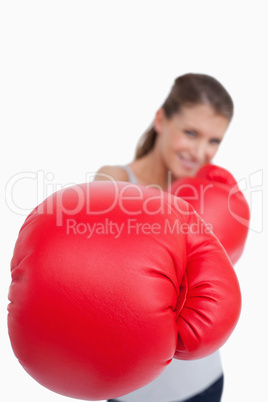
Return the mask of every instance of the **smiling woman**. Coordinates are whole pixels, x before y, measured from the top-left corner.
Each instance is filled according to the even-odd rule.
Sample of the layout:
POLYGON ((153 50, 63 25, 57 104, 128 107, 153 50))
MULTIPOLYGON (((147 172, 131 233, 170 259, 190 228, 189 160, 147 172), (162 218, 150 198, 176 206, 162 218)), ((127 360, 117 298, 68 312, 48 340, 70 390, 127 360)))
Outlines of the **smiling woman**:
MULTIPOLYGON (((199 169, 204 165, 211 162, 216 153, 233 116, 233 103, 231 97, 221 83, 211 76, 200 74, 187 74, 177 78, 167 98, 160 109, 156 112, 154 120, 151 126, 141 137, 136 150, 135 159, 130 163, 124 166, 104 166, 100 168, 95 176, 95 180, 107 180, 125 181, 168 190, 171 183, 180 178, 195 176, 199 169)), ((174 359, 165 370, 155 381, 136 391, 117 399, 117 401, 132 402, 195 401, 220 402, 223 388, 223 373, 219 351, 205 358, 192 361, 183 361, 174 359)))
POLYGON ((156 113, 153 124, 142 136, 138 144, 134 161, 125 166, 104 166, 97 171, 96 180, 107 179, 106 175, 110 175, 116 180, 129 181, 129 173, 134 180, 140 184, 160 187, 165 191, 172 180, 187 176, 194 176, 201 166, 210 162, 216 153, 233 116, 233 103, 231 97, 222 85, 213 77, 202 74, 186 74, 176 79, 169 95, 162 106, 156 113))

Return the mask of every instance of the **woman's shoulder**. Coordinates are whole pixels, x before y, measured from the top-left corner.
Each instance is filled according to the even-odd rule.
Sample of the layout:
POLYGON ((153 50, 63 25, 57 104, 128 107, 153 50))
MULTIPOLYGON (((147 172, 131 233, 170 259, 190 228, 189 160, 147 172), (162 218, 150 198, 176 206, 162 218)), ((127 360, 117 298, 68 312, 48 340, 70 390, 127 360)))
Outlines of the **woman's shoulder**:
POLYGON ((126 171, 123 167, 124 166, 116 165, 105 165, 101 167, 100 167, 96 173, 94 180, 109 180, 124 181, 128 181, 128 175, 126 171))

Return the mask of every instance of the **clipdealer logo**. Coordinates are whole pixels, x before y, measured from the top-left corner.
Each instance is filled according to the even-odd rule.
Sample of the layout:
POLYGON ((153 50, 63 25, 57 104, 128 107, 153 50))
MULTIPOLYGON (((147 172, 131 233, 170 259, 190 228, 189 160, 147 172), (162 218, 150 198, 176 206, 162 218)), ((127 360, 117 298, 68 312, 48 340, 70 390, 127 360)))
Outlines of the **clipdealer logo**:
MULTIPOLYGON (((54 173, 40 170, 36 171, 29 171, 19 172, 10 177, 6 184, 5 195, 6 204, 11 211, 18 215, 27 216, 33 209, 37 205, 41 204, 46 198, 54 193, 60 192, 73 186, 76 187, 76 183, 69 183, 64 185, 60 183, 56 183, 54 173)), ((229 211, 233 218, 256 233, 261 233, 263 230, 263 170, 259 169, 238 181, 237 185, 230 189, 228 204, 229 211), (250 221, 243 219, 237 211, 233 211, 230 200, 234 194, 239 191, 242 192, 248 201, 250 210, 250 221)), ((85 182, 88 183, 94 180, 96 172, 87 172, 85 176, 85 182)), ((111 176, 105 174, 99 174, 111 182, 115 182, 111 176)), ((70 211, 66 210, 61 206, 61 213, 71 214, 76 210, 70 211)), ((159 186, 150 185, 149 187, 155 187, 161 190, 159 186)), ((59 194, 58 202, 60 207, 61 198, 59 194)), ((83 200, 79 200, 79 204, 76 209, 78 209, 83 200)), ((200 204, 202 207, 202 198, 200 204)), ((203 192, 207 191, 207 187, 203 192)), ((59 218, 59 223, 62 221, 59 218)))

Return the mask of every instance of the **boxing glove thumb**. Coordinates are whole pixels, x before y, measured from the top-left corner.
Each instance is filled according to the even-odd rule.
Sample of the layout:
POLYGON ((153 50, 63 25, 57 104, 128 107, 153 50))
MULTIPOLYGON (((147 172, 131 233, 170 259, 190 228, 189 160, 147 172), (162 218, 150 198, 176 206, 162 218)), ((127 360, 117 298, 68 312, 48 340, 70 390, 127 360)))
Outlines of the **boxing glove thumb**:
POLYGON ((195 177, 187 177, 174 181, 170 187, 169 192, 183 199, 192 205, 195 210, 211 228, 224 247, 234 265, 241 256, 243 251, 248 233, 249 225, 250 213, 248 204, 235 179, 229 171, 221 167, 211 164, 207 164, 198 171, 195 177))

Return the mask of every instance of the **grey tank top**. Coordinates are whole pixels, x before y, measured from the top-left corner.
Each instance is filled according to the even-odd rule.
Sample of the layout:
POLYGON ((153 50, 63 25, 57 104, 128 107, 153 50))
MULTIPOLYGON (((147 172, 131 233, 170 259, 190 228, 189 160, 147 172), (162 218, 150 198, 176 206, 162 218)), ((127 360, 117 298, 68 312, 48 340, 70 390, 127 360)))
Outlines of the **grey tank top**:
MULTIPOLYGON (((188 361, 173 359, 172 361, 158 378, 144 387, 122 397, 116 398, 116 401, 125 402, 160 402, 183 401, 201 392, 211 385, 220 378, 223 373, 219 350, 213 354, 203 359, 188 361)), ((138 180, 129 165, 119 165, 127 172, 128 176, 129 182, 138 184, 138 180)))
POLYGON ((121 169, 122 168, 127 172, 128 176, 129 182, 133 183, 138 184, 138 181, 133 171, 129 165, 120 165, 121 169))

